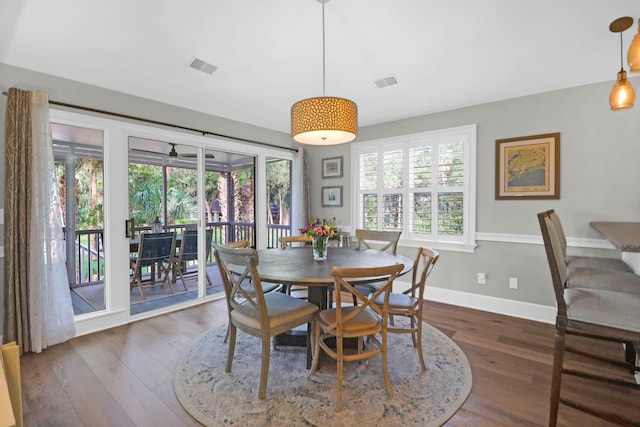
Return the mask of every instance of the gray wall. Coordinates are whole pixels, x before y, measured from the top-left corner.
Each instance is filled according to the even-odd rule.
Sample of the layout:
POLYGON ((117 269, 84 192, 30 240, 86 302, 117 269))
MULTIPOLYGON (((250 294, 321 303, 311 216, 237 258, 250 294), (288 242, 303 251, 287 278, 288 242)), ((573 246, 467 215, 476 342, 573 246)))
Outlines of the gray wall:
MULTIPOLYGON (((498 234, 517 241, 528 241, 531 236, 540 236, 536 213, 553 207, 560 214, 568 238, 600 239, 599 234, 590 228, 589 222, 595 220, 640 221, 640 104, 629 110, 614 112, 609 109, 608 94, 613 85, 614 81, 551 92, 386 123, 360 129, 357 141, 363 141, 477 123, 477 217, 476 230, 480 238, 489 234, 498 234), (499 139, 547 133, 560 132, 561 147, 560 200, 495 200, 495 141, 499 139)), ((478 247, 475 253, 444 252, 430 280, 432 286, 544 305, 554 305, 544 248, 537 244, 499 242, 501 241, 478 240, 478 247), (519 290, 508 289, 508 277, 519 277, 519 290), (488 276, 487 285, 477 285, 477 272, 485 272, 488 276)), ((311 195, 320 194, 320 187, 328 185, 342 185, 348 190, 351 177, 348 170, 342 179, 321 179, 320 160, 311 162, 311 195)), ((338 224, 347 224, 352 203, 347 193, 344 208, 322 209, 320 201, 313 197, 313 215, 330 218, 335 216, 338 224)), ((314 160, 343 154, 347 170, 350 162, 350 147, 311 149, 311 156, 314 160)), ((591 250, 587 253, 609 256, 620 256, 615 251, 591 250)), ((414 249, 400 248, 402 254, 413 255, 414 249)), ((637 87, 640 78, 631 80, 637 87)), ((573 248, 575 253, 587 251, 573 248)))
MULTIPOLYGON (((608 106, 608 93, 614 81, 605 83, 546 93, 361 128, 357 141, 361 141, 477 123, 477 232, 480 237, 490 234, 507 235, 518 241, 518 236, 540 236, 535 213, 550 208, 556 209, 561 216, 567 236, 575 238, 601 238, 588 226, 591 220, 640 220, 639 178, 640 134, 639 106, 627 111, 611 112, 608 106), (561 200, 531 201, 497 201, 494 197, 495 155, 495 139, 559 132, 561 136, 561 200)), ((511 243, 488 240, 478 240, 478 247, 473 254, 443 251, 439 264, 431 278, 431 285, 446 289, 546 305, 554 305, 543 247, 539 244, 511 243), (487 285, 476 285, 477 271, 488 273, 487 285), (519 277, 519 290, 509 290, 508 277, 519 277)), ((36 89, 48 92, 50 99, 159 120, 284 146, 293 146, 288 135, 144 99, 6 65, 0 63, 0 88, 4 91, 13 86, 25 89, 36 89)), ((336 217, 338 224, 350 227, 350 146, 346 145, 328 148, 309 148, 312 206, 312 214, 324 218, 336 217), (320 187, 328 185, 344 185, 344 208, 321 208, 320 187), (321 180, 321 158, 344 156, 344 177, 321 180)), ((4 208, 4 156, 0 155, 0 208, 4 208)), ((0 122, 4 130, 5 97, 0 97, 0 122)), ((414 249, 401 247, 398 252, 413 257, 414 249)), ((4 266, 0 270, 0 289, 4 289, 4 266)), ((0 150, 4 151, 4 132, 1 133, 0 150)), ((0 225, 0 239, 4 242, 4 229, 0 225)), ((615 257, 615 251, 598 251, 615 257)), ((638 84, 640 79, 636 78, 632 82, 638 84)), ((0 305, 0 317, 4 306, 0 305)))

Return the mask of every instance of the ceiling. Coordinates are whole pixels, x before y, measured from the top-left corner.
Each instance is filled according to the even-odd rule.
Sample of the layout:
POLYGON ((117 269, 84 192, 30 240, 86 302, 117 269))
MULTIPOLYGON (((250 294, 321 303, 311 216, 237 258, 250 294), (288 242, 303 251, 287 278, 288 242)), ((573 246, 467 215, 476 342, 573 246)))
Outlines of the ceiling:
MULTIPOLYGON (((0 0, 0 62, 9 64, 288 133, 290 129, 290 106, 299 100, 322 95, 322 5, 315 0, 153 0, 141 1, 116 0, 0 0), (193 56, 219 67, 212 75, 187 67, 193 56)), ((360 127, 389 121, 542 92, 605 81, 613 83, 620 66, 619 36, 608 31, 609 23, 618 17, 629 15, 637 22, 623 34, 625 52, 637 30, 640 6, 639 0, 458 0, 332 0, 325 4, 326 36, 326 95, 350 98, 358 104, 360 127), (393 75, 400 84, 379 89, 374 81, 393 75)), ((97 99, 93 108, 101 108, 97 99)))

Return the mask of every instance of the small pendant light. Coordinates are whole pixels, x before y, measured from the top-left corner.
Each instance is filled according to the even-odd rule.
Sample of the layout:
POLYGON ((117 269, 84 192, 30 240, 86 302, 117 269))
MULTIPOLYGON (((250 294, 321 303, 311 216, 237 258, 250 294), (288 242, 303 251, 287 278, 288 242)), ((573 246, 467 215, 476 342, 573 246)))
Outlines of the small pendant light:
POLYGON ((627 58, 628 64, 630 68, 630 72, 640 72, 640 19, 638 22, 639 25, 638 32, 635 36, 628 50, 628 54, 627 58))
POLYGON ((633 87, 626 78, 626 72, 623 67, 622 32, 628 29, 633 23, 633 19, 630 17, 623 17, 617 19, 611 23, 609 28, 611 32, 620 33, 620 46, 621 68, 617 75, 617 79, 610 93, 610 98, 609 98, 611 109, 615 111, 633 107, 633 105, 635 98, 635 91, 633 87))

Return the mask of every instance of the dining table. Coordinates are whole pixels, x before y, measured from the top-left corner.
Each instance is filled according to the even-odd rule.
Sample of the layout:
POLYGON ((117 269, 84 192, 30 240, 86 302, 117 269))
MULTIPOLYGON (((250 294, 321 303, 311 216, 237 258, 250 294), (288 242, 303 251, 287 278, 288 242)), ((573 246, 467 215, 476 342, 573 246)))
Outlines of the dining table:
POLYGON ((621 259, 626 262, 635 274, 640 275, 640 222, 628 221, 593 221, 589 224, 601 234, 621 252, 621 259))
MULTIPOLYGON (((307 287, 307 301, 316 304, 321 310, 327 308, 328 299, 327 294, 328 288, 334 284, 334 279, 331 272, 333 267, 371 268, 399 264, 404 264, 400 276, 407 273, 413 269, 413 261, 405 256, 371 249, 359 250, 352 247, 333 247, 329 248, 326 261, 314 261, 311 248, 300 247, 283 249, 266 249, 258 250, 258 273, 260 280, 266 282, 307 287)), ((301 328, 276 336, 275 345, 307 346, 307 364, 310 364, 310 348, 307 344, 307 332, 305 328, 301 328)), ((380 277, 364 278, 362 283, 379 281, 380 277)))

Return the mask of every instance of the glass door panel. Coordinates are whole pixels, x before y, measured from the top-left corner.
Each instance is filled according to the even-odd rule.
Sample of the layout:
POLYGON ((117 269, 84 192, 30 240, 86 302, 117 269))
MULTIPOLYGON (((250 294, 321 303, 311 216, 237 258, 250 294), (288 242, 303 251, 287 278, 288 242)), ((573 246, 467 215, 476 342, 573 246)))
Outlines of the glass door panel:
POLYGON ((58 188, 63 208, 63 217, 65 232, 67 269, 72 300, 75 315, 79 315, 105 309, 105 273, 106 269, 105 248, 106 243, 104 226, 103 157, 104 134, 102 130, 92 129, 52 122, 51 126, 54 156, 58 188))
POLYGON ((267 208, 267 217, 268 239, 267 247, 272 248, 280 247, 279 237, 288 236, 292 234, 291 225, 291 171, 292 161, 288 160, 269 157, 266 164, 267 198, 269 204, 267 208))
POLYGON ((131 315, 168 306, 198 297, 199 282, 198 247, 198 195, 197 154, 195 148, 182 144, 139 138, 129 137, 129 211, 135 227, 135 235, 131 242, 130 289, 131 315), (145 252, 153 250, 153 234, 172 232, 175 236, 174 249, 162 252, 155 261, 147 259, 145 252))

